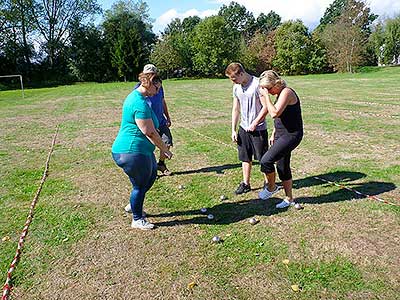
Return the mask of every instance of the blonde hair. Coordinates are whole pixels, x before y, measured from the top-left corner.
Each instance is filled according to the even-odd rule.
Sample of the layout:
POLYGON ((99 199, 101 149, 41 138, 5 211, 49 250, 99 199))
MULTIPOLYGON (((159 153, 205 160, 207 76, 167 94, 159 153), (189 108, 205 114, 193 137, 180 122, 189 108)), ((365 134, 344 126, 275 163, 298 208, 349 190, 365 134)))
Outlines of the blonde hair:
POLYGON ((143 72, 139 74, 138 78, 142 86, 146 88, 146 89, 150 88, 151 84, 160 83, 162 83, 161 78, 155 73, 143 73, 143 72))
POLYGON ((277 86, 280 88, 285 88, 287 85, 284 79, 281 78, 275 71, 271 70, 266 70, 268 71, 264 71, 260 76, 259 81, 259 85, 263 87, 267 87, 269 89, 275 86, 277 86))
POLYGON ((244 66, 243 68, 242 64, 236 62, 232 62, 234 63, 231 63, 227 66, 225 71, 225 75, 228 76, 232 74, 237 74, 244 73, 245 71, 244 66))

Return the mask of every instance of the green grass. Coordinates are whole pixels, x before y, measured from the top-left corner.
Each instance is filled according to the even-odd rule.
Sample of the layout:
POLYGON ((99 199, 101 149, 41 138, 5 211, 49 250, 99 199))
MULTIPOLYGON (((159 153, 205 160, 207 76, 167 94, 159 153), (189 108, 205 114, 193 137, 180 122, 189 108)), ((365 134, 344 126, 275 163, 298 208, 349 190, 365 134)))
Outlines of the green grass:
MULTIPOLYGON (((43 187, 20 261, 13 275, 13 284, 18 297, 33 299, 54 298, 73 298, 72 285, 82 299, 105 298, 100 290, 115 299, 131 298, 132 294, 123 294, 123 287, 131 285, 146 299, 395 299, 400 291, 398 267, 392 257, 400 251, 397 241, 400 228, 400 208, 360 197, 352 192, 315 180, 316 175, 399 204, 400 170, 399 166, 400 116, 399 94, 400 68, 365 68, 354 74, 329 74, 286 77, 288 84, 296 89, 301 99, 305 131, 304 140, 292 155, 295 195, 305 206, 304 211, 277 211, 274 207, 275 199, 265 202, 256 199, 263 180, 258 163, 253 166, 251 194, 236 196, 232 192, 241 180, 242 174, 235 147, 230 141, 231 83, 226 79, 167 80, 163 82, 173 124, 174 158, 167 164, 176 175, 158 179, 146 196, 145 208, 160 228, 148 234, 126 231, 130 218, 121 212, 129 195, 129 182, 111 159, 110 148, 119 126, 122 102, 131 90, 133 83, 81 84, 40 89, 28 89, 23 100, 19 90, 0 92, 0 220, 0 238, 11 238, 0 243, 0 279, 4 280, 32 201, 41 179, 52 138, 57 124, 60 129, 50 165, 49 175, 43 187), (211 222, 198 210, 205 206, 216 218, 211 222), (222 236, 223 243, 213 244, 211 240, 214 235, 222 236), (247 220, 254 215, 260 222, 253 227, 247 220), (295 293, 289 288, 293 284, 299 285, 302 292, 295 293), (190 292, 186 285, 193 280, 198 284, 190 292), (219 195, 226 195, 228 199, 222 202, 219 195), (142 278, 143 272, 147 272, 148 280, 142 278)), ((270 133, 272 123, 268 116, 267 122, 270 133)))

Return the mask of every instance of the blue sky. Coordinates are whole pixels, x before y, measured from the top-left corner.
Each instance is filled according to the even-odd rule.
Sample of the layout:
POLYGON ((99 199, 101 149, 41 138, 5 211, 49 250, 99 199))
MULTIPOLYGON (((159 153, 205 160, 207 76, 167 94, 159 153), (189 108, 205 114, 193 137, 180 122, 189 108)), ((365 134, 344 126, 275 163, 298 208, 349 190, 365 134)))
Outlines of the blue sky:
MULTIPOLYGON (((291 19, 301 19, 305 25, 312 29, 319 23, 319 20, 327 8, 334 0, 237 0, 236 2, 243 5, 257 17, 262 12, 266 14, 272 10, 278 13, 284 21, 291 19)), ((161 32, 170 21, 175 18, 184 18, 190 16, 197 15, 203 18, 211 15, 215 15, 223 4, 229 4, 232 0, 145 0, 149 7, 150 17, 154 20, 153 27, 153 31, 157 33, 161 32)), ((382 17, 392 17, 396 15, 400 15, 400 0, 366 0, 372 11, 382 17)), ((109 9, 116 0, 98 0, 99 4, 102 6, 103 10, 109 9)))

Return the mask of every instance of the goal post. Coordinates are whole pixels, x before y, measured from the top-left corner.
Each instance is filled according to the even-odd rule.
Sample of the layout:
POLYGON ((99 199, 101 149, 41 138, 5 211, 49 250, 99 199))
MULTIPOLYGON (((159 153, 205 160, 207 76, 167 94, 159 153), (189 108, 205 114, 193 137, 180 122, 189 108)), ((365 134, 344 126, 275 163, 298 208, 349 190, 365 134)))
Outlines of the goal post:
POLYGON ((19 77, 20 81, 21 88, 22 92, 22 98, 24 98, 24 89, 22 75, 1 75, 0 78, 8 78, 19 77))

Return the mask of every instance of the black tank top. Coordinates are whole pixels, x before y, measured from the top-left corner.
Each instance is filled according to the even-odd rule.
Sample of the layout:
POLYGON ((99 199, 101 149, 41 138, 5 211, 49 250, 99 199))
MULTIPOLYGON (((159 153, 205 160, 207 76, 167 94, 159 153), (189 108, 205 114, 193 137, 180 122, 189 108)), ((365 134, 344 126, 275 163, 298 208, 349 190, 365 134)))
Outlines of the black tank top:
POLYGON ((297 101, 295 104, 291 105, 287 105, 285 109, 279 117, 274 120, 275 124, 275 127, 280 127, 280 125, 283 125, 289 133, 303 133, 303 124, 302 117, 301 113, 300 100, 297 94, 294 90, 290 88, 294 93, 296 95, 297 101))

